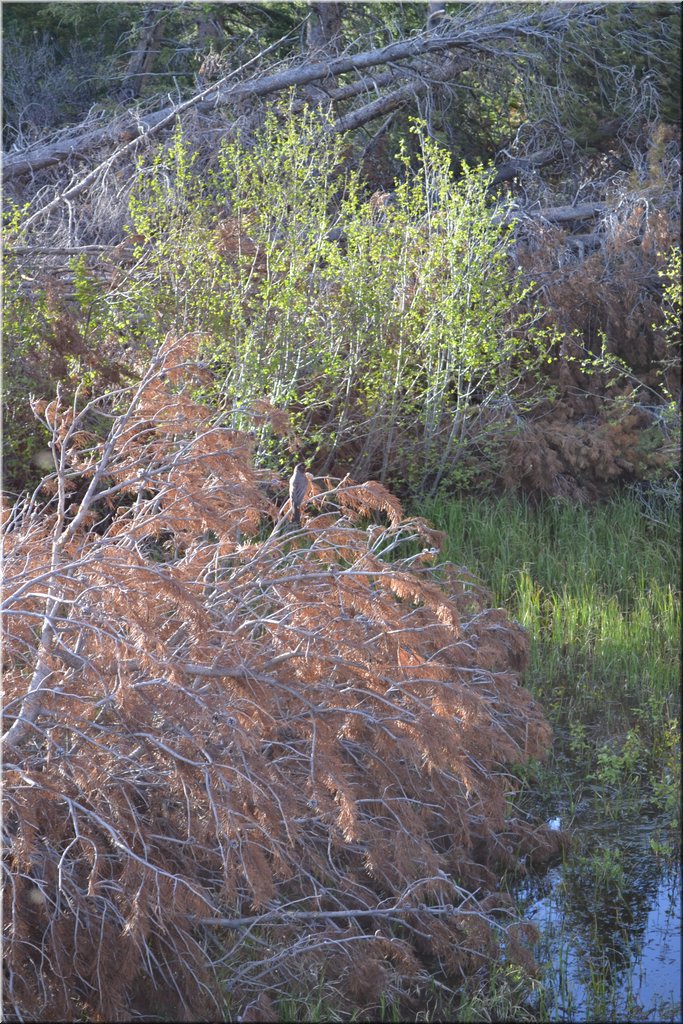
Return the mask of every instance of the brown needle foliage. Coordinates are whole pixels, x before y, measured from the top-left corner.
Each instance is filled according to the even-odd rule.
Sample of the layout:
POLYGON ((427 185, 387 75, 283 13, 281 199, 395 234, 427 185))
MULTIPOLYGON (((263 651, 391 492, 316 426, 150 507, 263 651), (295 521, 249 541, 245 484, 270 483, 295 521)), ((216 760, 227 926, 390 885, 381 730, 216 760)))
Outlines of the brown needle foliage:
MULTIPOLYGON (((405 519, 396 499, 376 483, 326 480, 303 505, 303 528, 294 531, 266 492, 263 475, 252 465, 250 436, 225 428, 188 393, 197 338, 166 341, 139 386, 75 407, 33 403, 52 432, 56 471, 31 499, 9 512, 5 521, 4 886, 6 1019, 215 1019, 317 984, 324 963, 324 984, 340 1003, 370 1005, 382 993, 399 994, 430 971, 457 978, 496 957, 515 918, 494 916, 504 903, 495 895, 496 871, 558 851, 559 837, 510 815, 508 798, 515 785, 504 767, 545 753, 550 727, 518 679, 527 657, 527 638, 456 565, 436 565, 438 534, 423 521, 405 519)), ((513 956, 520 942, 511 929, 508 953, 513 956)))

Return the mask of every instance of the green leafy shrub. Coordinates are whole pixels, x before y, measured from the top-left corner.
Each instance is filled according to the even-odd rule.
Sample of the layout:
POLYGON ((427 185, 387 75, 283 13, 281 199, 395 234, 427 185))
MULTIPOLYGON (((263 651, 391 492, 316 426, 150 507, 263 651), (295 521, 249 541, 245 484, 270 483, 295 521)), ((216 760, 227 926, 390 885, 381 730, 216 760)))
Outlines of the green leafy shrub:
MULTIPOLYGON (((69 317, 84 350, 99 350, 107 342, 125 353, 128 364, 142 364, 160 331, 205 335, 204 356, 221 383, 207 394, 237 428, 251 423, 256 401, 288 410, 294 433, 279 441, 267 425, 257 428, 257 460, 280 466, 291 463, 293 445, 320 468, 376 475, 399 486, 434 490, 462 479, 468 446, 501 418, 525 408, 536 393, 552 339, 535 325, 535 310, 522 308, 527 292, 510 266, 510 232, 490 204, 488 171, 465 166, 455 181, 447 152, 425 136, 420 124, 411 127, 422 156, 415 171, 406 145, 398 155, 404 172, 393 193, 367 195, 358 174, 345 169, 346 137, 334 134, 321 112, 271 112, 257 138, 224 140, 212 168, 202 168, 178 130, 147 166, 140 164, 131 204, 126 263, 111 261, 104 276, 81 262, 75 266, 69 317)), ((24 310, 11 329, 19 346, 39 347, 46 340, 34 320, 45 293, 33 311, 24 310)), ((53 367, 49 373, 74 385, 84 367, 75 365, 53 367)))
MULTIPOLYGON (((419 169, 411 172, 405 147, 401 154, 405 174, 393 194, 366 196, 358 175, 344 172, 345 138, 332 134, 318 112, 305 112, 301 117, 269 115, 259 136, 248 145, 240 139, 223 142, 214 172, 200 182, 189 173, 192 161, 178 135, 172 148, 143 179, 132 207, 135 229, 152 242, 158 281, 175 315, 173 329, 208 331, 207 354, 223 382, 216 398, 231 414, 235 425, 261 397, 290 410, 307 455, 322 465, 377 475, 417 487, 434 487, 454 473, 467 443, 497 407, 525 407, 534 375, 548 357, 550 337, 534 327, 534 312, 521 310, 526 292, 510 269, 510 232, 494 217, 487 194, 489 175, 484 169, 464 167, 456 182, 446 153, 413 126, 422 151, 419 169), (216 232, 206 234, 218 209, 229 213, 216 232)), ((264 435, 258 444, 262 458, 291 459, 264 435)))

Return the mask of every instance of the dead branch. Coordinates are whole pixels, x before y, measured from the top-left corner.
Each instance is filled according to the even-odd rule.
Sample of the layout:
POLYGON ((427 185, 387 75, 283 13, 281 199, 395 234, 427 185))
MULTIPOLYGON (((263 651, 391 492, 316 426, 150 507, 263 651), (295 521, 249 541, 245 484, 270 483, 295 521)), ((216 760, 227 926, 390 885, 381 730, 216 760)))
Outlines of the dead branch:
POLYGON ((506 224, 521 218, 544 221, 557 224, 566 224, 594 219, 605 215, 609 209, 608 204, 603 202, 540 208, 531 206, 522 208, 517 205, 508 209, 503 214, 495 214, 493 219, 497 223, 506 224))
POLYGON ((525 157, 512 158, 497 166, 496 174, 491 183, 492 187, 525 174, 549 163, 556 157, 558 150, 557 146, 551 146, 525 157))
POLYGON ((405 520, 398 500, 377 482, 316 481, 298 531, 263 531, 280 518, 251 462, 252 437, 224 427, 184 387, 200 341, 168 337, 139 386, 107 397, 115 409, 108 437, 82 446, 86 407, 37 400, 33 408, 52 429, 56 472, 43 483, 44 504, 25 502, 7 519, 5 539, 4 878, 8 1009, 15 1019, 131 1018, 163 1013, 171 1019, 215 1019, 227 984, 237 1009, 325 968, 325 984, 335 991, 350 969, 364 979, 355 1002, 406 991, 425 971, 426 958, 438 957, 455 977, 497 958, 496 877, 528 849, 558 850, 559 836, 505 817, 513 782, 501 766, 544 754, 551 734, 542 712, 518 682, 526 657, 526 636, 498 610, 486 609, 485 596, 459 568, 436 564, 438 535, 422 520, 405 520), (77 472, 88 484, 70 507, 68 483, 77 472), (422 550, 401 558, 401 542, 422 550), (398 940, 390 929, 399 921, 406 937, 398 940))
MULTIPOLYGON (((550 41, 563 33, 570 24, 580 21, 592 21, 599 13, 601 5, 565 4, 562 8, 543 6, 529 13, 501 16, 495 5, 486 4, 473 16, 441 20, 438 32, 429 31, 379 49, 296 66, 274 74, 227 86, 226 82, 242 73, 281 44, 281 40, 269 47, 242 67, 180 104, 145 115, 133 112, 103 128, 70 137, 18 154, 6 154, 3 161, 3 174, 5 181, 72 158, 80 158, 97 146, 137 141, 174 122, 186 110, 193 106, 204 113, 231 102, 264 97, 280 91, 334 78, 347 72, 362 71, 389 63, 397 74, 414 74, 399 63, 423 55, 432 55, 454 50, 464 52, 503 56, 505 46, 513 46, 525 39, 550 41)), ((381 108, 375 116, 381 116, 389 108, 381 108)), ((127 151, 125 144, 116 155, 120 155, 127 151)))
MULTIPOLYGON (((265 924, 272 925, 277 923, 288 924, 295 922, 330 921, 341 918, 351 920, 366 917, 388 918, 404 923, 405 917, 419 913, 426 916, 458 915, 482 917, 481 911, 472 911, 449 904, 438 906, 428 906, 423 904, 417 908, 413 906, 376 907, 362 910, 317 911, 296 911, 285 909, 270 911, 264 914, 240 918, 201 918, 197 923, 208 926, 232 929, 240 929, 250 927, 256 924, 265 924)), ((472 894, 462 891, 463 899, 472 898, 472 894)), ((439 879, 423 879, 420 884, 439 879)))
MULTIPOLYGON (((43 218, 59 205, 72 199, 81 193, 115 163, 128 153, 134 150, 142 138, 147 138, 176 121, 181 114, 192 107, 200 107, 203 98, 212 93, 216 86, 212 85, 183 103, 167 108, 145 118, 136 117, 134 125, 127 127, 123 132, 117 131, 110 139, 114 140, 127 139, 124 145, 115 151, 78 181, 43 206, 26 220, 24 226, 28 227, 37 220, 43 218)), ((262 51, 239 69, 230 73, 220 81, 226 81, 243 71, 281 45, 282 39, 262 51)), ((86 151, 81 148, 75 148, 66 154, 63 149, 64 143, 59 143, 59 153, 56 160, 49 157, 46 162, 47 154, 43 153, 40 158, 42 167, 57 162, 74 153, 81 155, 86 151)), ((95 144, 93 137, 96 133, 89 133, 86 149, 90 149, 95 144)), ((3 173, 7 164, 3 163, 3 173)), ((36 170, 35 166, 27 170, 36 170)))
POLYGON ((529 215, 554 223, 560 224, 588 220, 604 215, 608 208, 606 203, 602 202, 561 206, 529 211, 529 215))
MULTIPOLYGON (((337 119, 334 125, 334 131, 338 132, 351 131, 369 122, 394 111, 404 106, 412 100, 424 94, 438 82, 445 82, 451 80, 454 76, 454 61, 445 61, 441 67, 432 68, 428 78, 414 74, 410 82, 398 89, 386 95, 382 96, 359 108, 337 119)), ((463 68, 461 63, 457 69, 463 68)))

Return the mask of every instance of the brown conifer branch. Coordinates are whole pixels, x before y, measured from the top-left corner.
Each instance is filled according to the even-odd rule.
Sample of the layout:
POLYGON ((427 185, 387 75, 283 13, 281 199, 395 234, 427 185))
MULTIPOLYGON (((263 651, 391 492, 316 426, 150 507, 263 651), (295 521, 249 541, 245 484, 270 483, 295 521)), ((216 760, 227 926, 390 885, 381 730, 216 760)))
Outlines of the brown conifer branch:
MULTIPOLYGON (((83 1006, 109 1020, 131 1014, 158 1013, 161 991, 169 1017, 214 1017, 226 966, 241 1007, 284 983, 295 986, 302 962, 325 963, 333 986, 360 953, 371 969, 368 994, 386 989, 387 928, 399 921, 406 932, 391 983, 401 990, 424 971, 423 956, 448 956, 465 970, 473 958, 486 956, 488 937, 498 928, 488 903, 500 865, 513 866, 520 848, 557 850, 559 840, 505 818, 510 782, 500 765, 543 753, 550 736, 544 717, 518 682, 526 653, 524 635, 498 610, 489 610, 462 570, 401 558, 396 546, 410 538, 435 545, 427 523, 403 520, 400 505, 379 484, 329 481, 310 499, 302 530, 259 539, 263 517, 278 518, 251 463, 248 437, 218 426, 180 385, 199 339, 188 336, 163 342, 155 365, 96 448, 100 464, 88 456, 83 505, 25 503, 8 521, 5 548, 7 717, 12 741, 5 749, 7 871, 12 911, 4 950, 18 1016, 73 1019, 83 1006), (88 517, 130 484, 130 499, 101 516, 88 517), (272 935, 266 957, 253 938, 261 925, 272 935), (375 518, 374 531, 352 524, 360 516, 375 518), (372 936, 363 929, 375 915, 380 926, 372 936), (31 949, 47 951, 37 968, 31 949)), ((78 409, 36 405, 54 431, 58 478, 80 466, 78 409)))

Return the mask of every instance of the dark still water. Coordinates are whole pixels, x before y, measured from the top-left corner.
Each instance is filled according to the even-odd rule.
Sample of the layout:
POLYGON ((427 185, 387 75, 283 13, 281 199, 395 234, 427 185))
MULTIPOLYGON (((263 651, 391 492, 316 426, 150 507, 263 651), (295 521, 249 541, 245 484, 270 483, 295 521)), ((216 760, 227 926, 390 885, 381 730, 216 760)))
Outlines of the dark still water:
POLYGON ((552 1021, 681 1022, 681 869, 678 854, 655 852, 659 841, 666 833, 662 820, 645 822, 611 820, 601 824, 589 820, 593 815, 577 816, 570 826, 575 845, 565 865, 552 868, 544 876, 527 881, 514 892, 523 905, 526 919, 533 921, 541 932, 536 955, 544 970, 545 1007, 543 1016, 552 1021))

